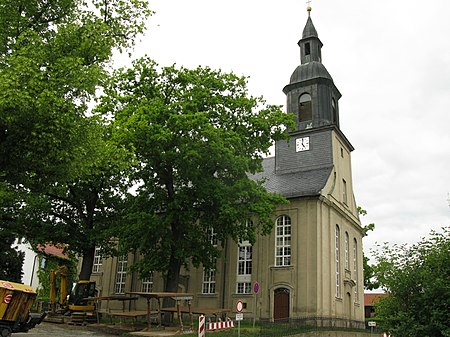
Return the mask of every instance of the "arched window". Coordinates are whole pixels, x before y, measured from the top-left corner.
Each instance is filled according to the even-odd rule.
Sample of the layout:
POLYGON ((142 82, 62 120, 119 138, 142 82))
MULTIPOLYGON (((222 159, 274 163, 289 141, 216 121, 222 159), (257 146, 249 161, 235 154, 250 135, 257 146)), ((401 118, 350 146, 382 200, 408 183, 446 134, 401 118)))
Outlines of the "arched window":
POLYGON ((354 288, 355 294, 355 301, 357 304, 358 300, 358 284, 357 265, 357 241, 355 237, 353 244, 353 280, 354 280, 356 284, 354 288))
POLYGON ((346 270, 350 270, 349 265, 349 236, 348 232, 345 232, 345 268, 346 270))
POLYGON ((336 278, 336 297, 340 298, 340 229, 338 225, 336 225, 335 230, 335 266, 336 270, 335 274, 336 278))
POLYGON ((299 98, 299 122, 303 122, 312 120, 312 102, 310 94, 306 93, 303 93, 299 98))
POLYGON ((276 223, 276 233, 275 237, 276 241, 275 252, 275 266, 289 266, 291 263, 291 220, 289 216, 284 215, 277 218, 276 223))

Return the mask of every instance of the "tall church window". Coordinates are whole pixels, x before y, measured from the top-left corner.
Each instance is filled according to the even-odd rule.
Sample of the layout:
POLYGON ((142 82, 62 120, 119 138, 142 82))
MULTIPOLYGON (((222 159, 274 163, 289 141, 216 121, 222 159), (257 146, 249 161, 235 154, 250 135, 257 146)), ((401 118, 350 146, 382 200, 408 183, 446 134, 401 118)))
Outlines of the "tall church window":
POLYGON ((251 275, 252 273, 252 246, 250 245, 243 245, 238 247, 239 251, 238 252, 238 275, 251 275))
POLYGON ((356 284, 354 288, 355 296, 354 296, 356 304, 358 301, 358 283, 357 264, 357 241, 355 237, 353 244, 353 280, 354 280, 356 284))
POLYGON ((349 237, 348 232, 345 232, 345 268, 346 270, 350 270, 349 267, 349 237))
MULTIPOLYGON (((251 294, 251 283, 252 267, 253 263, 252 258, 252 246, 249 240, 244 240, 239 243, 238 248, 237 268, 236 287, 236 292, 239 294, 251 294)), ((254 223, 250 220, 247 220, 245 223, 246 230, 250 230, 254 223)))
POLYGON ((276 223, 276 245, 275 266, 289 266, 291 263, 291 220, 289 216, 284 215, 277 218, 276 223))
POLYGON ((300 96, 299 101, 299 122, 303 122, 312 120, 312 102, 310 94, 306 93, 305 93, 300 96))
POLYGON ((144 292, 152 292, 153 290, 153 272, 151 272, 149 276, 145 278, 142 279, 142 284, 141 291, 144 292))
MULTIPOLYGON (((216 283, 216 272, 215 268, 211 269, 207 270, 209 269, 204 268, 203 273, 202 294, 214 294, 216 291, 216 287, 215 289, 216 283)), ((214 265, 216 264, 216 260, 214 257, 214 265)))
MULTIPOLYGON (((216 268, 215 270, 216 262, 216 258, 213 258, 213 263, 214 267, 210 269, 203 268, 202 292, 204 294, 214 294, 216 291, 215 284, 216 286, 216 268)), ((218 242, 217 238, 217 234, 214 230, 213 228, 210 228, 208 232, 208 239, 211 244, 215 247, 217 246, 218 242)))
POLYGON ((336 281, 336 297, 340 298, 340 247, 340 229, 338 225, 336 225, 335 230, 335 261, 336 275, 335 273, 336 281))
POLYGON ((98 273, 101 271, 102 263, 102 257, 100 253, 100 247, 96 247, 95 249, 93 263, 93 267, 92 272, 94 273, 98 273))
POLYGON ((125 292, 126 279, 127 261, 127 255, 123 255, 118 257, 117 261, 117 265, 115 283, 115 288, 114 290, 116 294, 124 294, 125 292))

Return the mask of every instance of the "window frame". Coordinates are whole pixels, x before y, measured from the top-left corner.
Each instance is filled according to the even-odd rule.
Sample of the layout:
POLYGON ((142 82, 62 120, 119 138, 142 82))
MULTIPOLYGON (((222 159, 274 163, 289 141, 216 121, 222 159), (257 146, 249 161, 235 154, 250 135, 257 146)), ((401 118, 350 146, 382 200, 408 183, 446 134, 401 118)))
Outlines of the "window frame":
POLYGON ((149 276, 141 279, 141 291, 144 292, 153 292, 154 276, 152 271, 149 276))
POLYGON ((125 294, 126 281, 127 277, 128 258, 127 254, 117 257, 116 275, 115 279, 114 288, 114 293, 117 294, 125 294))
POLYGON ((103 258, 100 253, 101 249, 100 247, 95 247, 93 262, 92 273, 101 273, 102 271, 103 258))
POLYGON ((341 298, 341 283, 340 262, 340 229, 339 225, 336 225, 335 228, 335 269, 336 267, 335 274, 335 278, 336 282, 335 287, 336 285, 336 296, 337 298, 341 298))
POLYGON ((282 267, 291 266, 292 262, 291 260, 292 258, 292 223, 291 218, 287 215, 281 215, 276 219, 275 234, 275 267, 282 267))

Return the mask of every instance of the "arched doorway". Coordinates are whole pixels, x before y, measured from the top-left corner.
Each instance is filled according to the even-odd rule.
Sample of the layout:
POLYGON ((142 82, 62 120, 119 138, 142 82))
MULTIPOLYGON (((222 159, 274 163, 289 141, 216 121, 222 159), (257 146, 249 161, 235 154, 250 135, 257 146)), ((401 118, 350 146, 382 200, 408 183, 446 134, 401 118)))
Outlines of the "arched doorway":
POLYGON ((288 322, 290 313, 289 311, 290 303, 290 293, 289 289, 285 288, 279 288, 274 291, 274 322, 288 322))

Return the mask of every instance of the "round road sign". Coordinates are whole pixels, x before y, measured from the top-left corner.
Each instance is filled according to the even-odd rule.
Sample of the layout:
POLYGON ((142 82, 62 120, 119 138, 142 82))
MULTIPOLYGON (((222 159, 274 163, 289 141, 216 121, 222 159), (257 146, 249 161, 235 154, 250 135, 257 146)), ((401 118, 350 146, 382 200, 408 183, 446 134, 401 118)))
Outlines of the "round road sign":
POLYGON ((260 287, 259 283, 257 282, 255 282, 253 286, 253 290, 254 294, 258 294, 260 287))
POLYGON ((236 307, 236 311, 239 313, 241 313, 243 309, 243 303, 240 299, 238 302, 237 300, 236 307))

